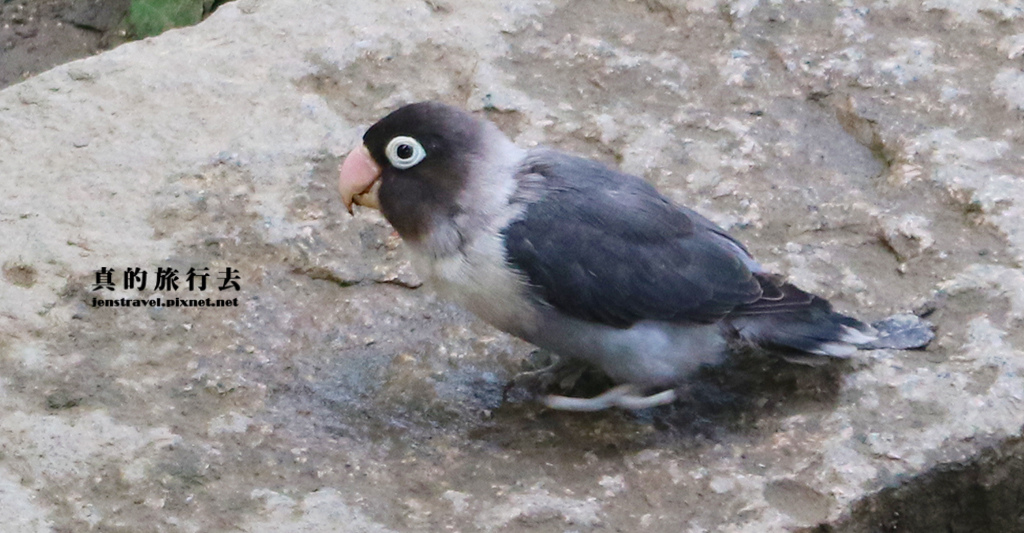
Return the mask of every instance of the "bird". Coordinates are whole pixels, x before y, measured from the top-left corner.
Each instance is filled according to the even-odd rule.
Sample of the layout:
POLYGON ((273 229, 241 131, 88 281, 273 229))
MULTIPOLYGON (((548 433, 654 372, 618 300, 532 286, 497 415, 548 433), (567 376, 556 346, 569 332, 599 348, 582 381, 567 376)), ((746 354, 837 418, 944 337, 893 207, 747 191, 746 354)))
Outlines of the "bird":
MULTIPOLYGON (((669 200, 646 181, 588 159, 544 147, 520 148, 493 123, 445 103, 426 101, 401 106, 370 126, 339 167, 339 192, 350 214, 354 204, 379 209, 406 245, 415 271, 444 298, 454 301, 494 327, 568 360, 595 365, 615 383, 610 389, 589 399, 549 394, 542 401, 550 408, 574 411, 595 411, 616 407, 631 410, 667 404, 677 400, 676 388, 703 367, 722 364, 739 346, 766 347, 814 357, 847 358, 860 348, 874 348, 881 335, 875 327, 836 311, 825 298, 803 290, 761 266, 744 245, 705 216, 669 200)), ((891 347, 922 343, 919 339, 882 344, 891 347)))

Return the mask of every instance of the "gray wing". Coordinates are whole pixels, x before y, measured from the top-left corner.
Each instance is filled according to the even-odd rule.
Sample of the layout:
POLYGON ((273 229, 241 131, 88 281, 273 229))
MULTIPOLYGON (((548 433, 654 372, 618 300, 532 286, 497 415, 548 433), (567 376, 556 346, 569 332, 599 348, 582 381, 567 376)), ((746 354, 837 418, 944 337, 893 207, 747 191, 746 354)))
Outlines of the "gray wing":
POLYGON ((716 225, 688 210, 673 205, 646 182, 587 160, 551 151, 530 155, 520 174, 530 177, 530 198, 521 217, 504 229, 508 261, 525 274, 538 300, 571 316, 623 328, 642 320, 714 322, 735 308, 759 300, 763 289, 748 265, 756 265, 743 248, 716 225))

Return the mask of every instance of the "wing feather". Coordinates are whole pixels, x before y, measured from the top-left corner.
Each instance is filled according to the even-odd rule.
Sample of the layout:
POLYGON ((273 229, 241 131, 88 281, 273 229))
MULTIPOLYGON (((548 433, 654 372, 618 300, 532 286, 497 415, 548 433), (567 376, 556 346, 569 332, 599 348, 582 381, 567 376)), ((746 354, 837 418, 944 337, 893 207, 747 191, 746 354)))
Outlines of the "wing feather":
POLYGON ((757 301, 763 290, 748 265, 756 265, 742 246, 709 221, 688 210, 676 206, 641 179, 610 170, 598 163, 546 150, 529 156, 521 172, 530 188, 522 215, 504 230, 509 262, 524 273, 539 300, 575 317, 625 328, 641 320, 708 323, 718 320, 738 306, 757 301))

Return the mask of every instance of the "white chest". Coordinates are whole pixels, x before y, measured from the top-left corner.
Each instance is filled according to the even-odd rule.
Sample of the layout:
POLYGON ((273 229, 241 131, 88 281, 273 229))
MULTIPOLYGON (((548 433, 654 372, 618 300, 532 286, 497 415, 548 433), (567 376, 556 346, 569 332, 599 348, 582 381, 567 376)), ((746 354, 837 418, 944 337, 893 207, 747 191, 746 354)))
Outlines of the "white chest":
POLYGON ((465 245, 460 252, 437 258, 412 247, 413 264, 417 271, 441 296, 458 303, 492 326, 517 336, 523 336, 534 329, 535 313, 526 293, 526 281, 507 265, 503 246, 498 235, 490 234, 481 236, 465 245))

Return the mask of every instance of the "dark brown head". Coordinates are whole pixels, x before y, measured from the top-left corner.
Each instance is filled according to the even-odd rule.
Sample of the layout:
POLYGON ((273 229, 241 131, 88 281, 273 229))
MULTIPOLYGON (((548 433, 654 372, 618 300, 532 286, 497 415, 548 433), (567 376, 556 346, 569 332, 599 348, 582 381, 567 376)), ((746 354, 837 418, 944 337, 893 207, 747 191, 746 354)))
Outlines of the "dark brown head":
POLYGON ((454 217, 460 209, 457 199, 466 186, 475 161, 481 158, 487 124, 456 108, 435 102, 421 102, 399 108, 370 127, 363 137, 363 144, 347 157, 341 168, 339 186, 347 205, 353 202, 379 208, 403 239, 416 241, 429 230, 435 217, 454 217), (377 193, 378 205, 374 205, 373 192, 377 193))

